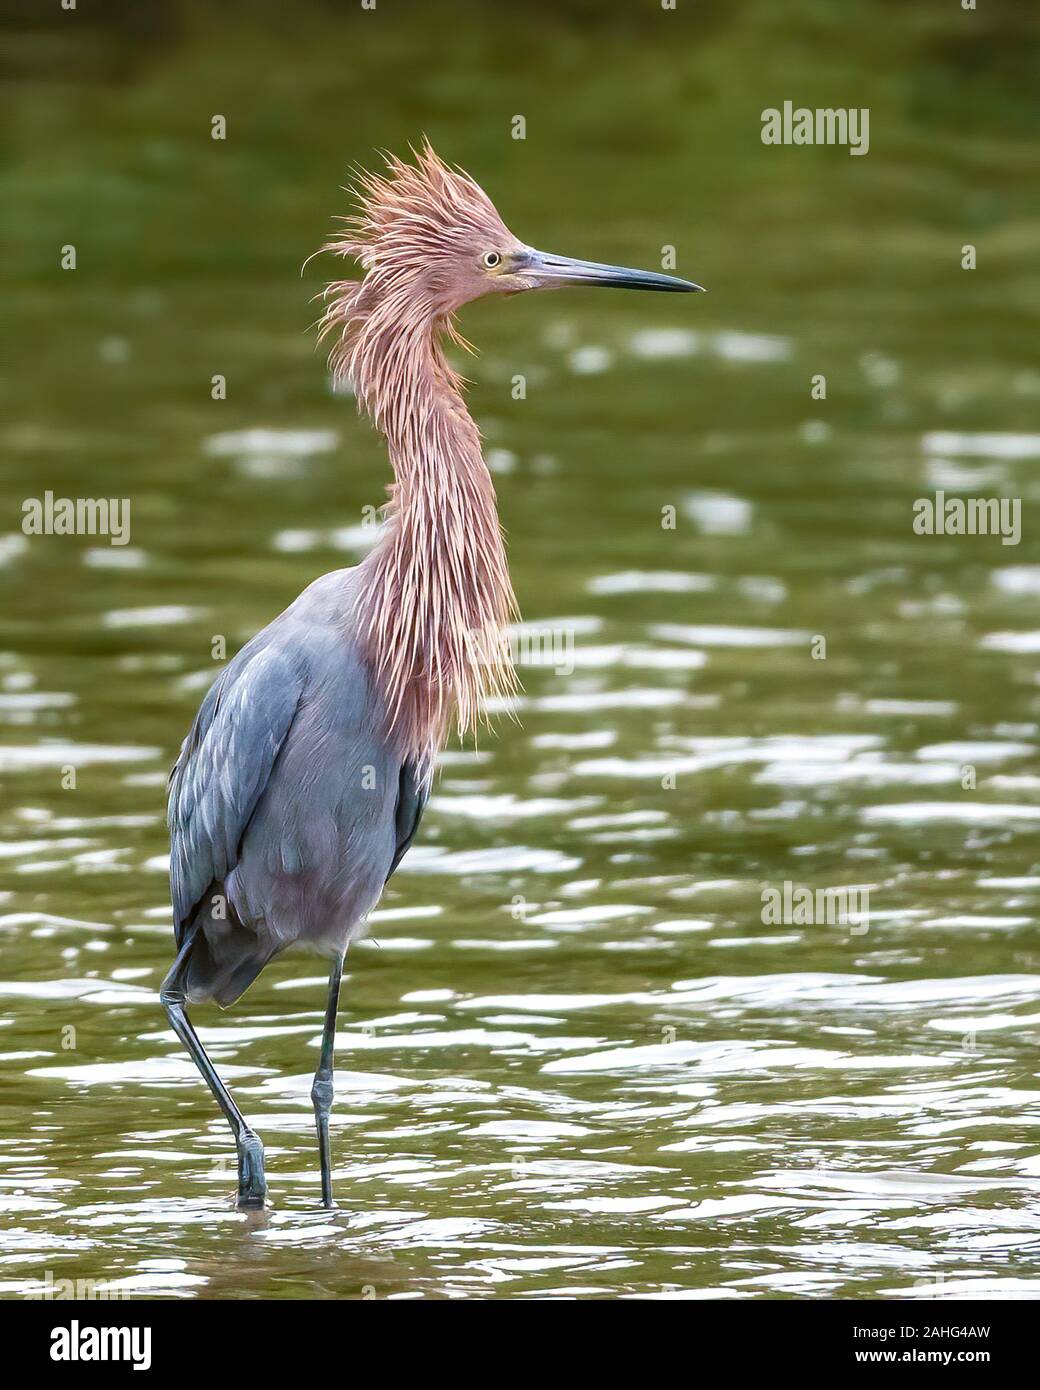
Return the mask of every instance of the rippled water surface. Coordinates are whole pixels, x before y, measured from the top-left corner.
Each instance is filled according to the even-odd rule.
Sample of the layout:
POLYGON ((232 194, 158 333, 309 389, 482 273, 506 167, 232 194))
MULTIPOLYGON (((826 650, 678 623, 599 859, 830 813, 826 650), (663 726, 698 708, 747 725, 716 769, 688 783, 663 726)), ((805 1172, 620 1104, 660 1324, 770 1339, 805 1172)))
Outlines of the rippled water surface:
POLYGON ((886 59, 847 98, 875 106, 871 157, 760 146, 761 92, 741 87, 747 53, 766 84, 771 50, 809 85, 817 59, 838 64, 848 39, 821 29, 815 54, 748 5, 701 44, 611 32, 590 65, 568 20, 519 46, 507 116, 486 77, 503 59, 493 34, 462 57, 431 31, 437 81, 405 36, 373 21, 368 77, 342 65, 362 40, 316 10, 294 34, 176 35, 168 49, 94 72, 50 95, 35 69, 18 92, 27 116, 8 196, 20 208, 24 282, 11 299, 24 350, 4 381, 0 699, 0 1293, 31 1293, 50 1273, 129 1293, 182 1297, 698 1296, 1040 1296, 1038 715, 1040 443, 1035 339, 1037 219, 1021 200, 1030 142, 975 72, 973 136, 941 95, 960 58, 888 9, 886 59), (421 833, 349 961, 339 1028, 333 1146, 338 1212, 321 1211, 309 1092, 324 1004, 323 961, 283 956, 231 1011, 195 1010, 201 1037, 267 1145, 270 1209, 257 1217, 233 1211, 234 1157, 226 1126, 164 1021, 156 990, 172 956, 163 821, 165 775, 226 641, 230 653, 319 573, 359 559, 386 480, 379 441, 326 386, 306 302, 330 269, 296 270, 324 233, 345 162, 424 129, 482 179, 523 238, 578 254, 654 265, 665 241, 708 297, 557 295, 474 307, 462 325, 482 351, 467 367, 508 533, 516 589, 528 624, 574 643, 557 668, 524 664, 516 718, 447 753, 421 833), (132 500, 132 542, 22 535, 21 503, 45 490, 132 500), (912 504, 936 493, 1021 499, 1022 540, 915 536, 912 504), (763 888, 865 888, 870 913, 832 926, 764 915, 763 888), (211 149, 208 113, 228 108, 234 139, 211 149), (75 277, 53 270, 55 244, 80 244, 75 277), (358 117, 345 136, 326 117, 340 94, 358 117), (508 140, 513 102, 531 113, 528 141, 508 140), (958 268, 967 239, 989 247, 974 274, 958 268), (227 375, 228 400, 210 400, 211 374, 227 375), (411 69, 414 110, 394 104, 411 69))

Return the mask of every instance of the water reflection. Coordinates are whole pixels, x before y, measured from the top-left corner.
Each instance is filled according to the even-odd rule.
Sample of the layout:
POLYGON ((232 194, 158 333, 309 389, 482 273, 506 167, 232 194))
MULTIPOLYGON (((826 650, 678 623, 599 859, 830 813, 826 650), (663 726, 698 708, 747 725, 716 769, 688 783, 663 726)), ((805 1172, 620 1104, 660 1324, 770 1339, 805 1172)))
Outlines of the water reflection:
MULTIPOLYGON (((1013 246, 955 302, 936 254, 931 149, 962 169, 961 119, 876 150, 846 193, 750 160, 737 107, 686 131, 651 45, 653 82, 574 74, 576 113, 556 129, 588 131, 587 111, 621 113, 602 141, 524 147, 539 177, 503 162, 487 87, 437 49, 444 145, 578 241, 594 203, 603 247, 657 247, 678 218, 714 275, 695 329, 674 310, 607 301, 474 315, 473 403, 485 433, 527 624, 571 635, 572 667, 522 666, 523 693, 473 749, 449 749, 422 834, 347 966, 332 1130, 339 1212, 320 1212, 310 1090, 326 987, 319 963, 302 956, 276 963, 230 1014, 199 1010, 199 1031, 267 1144, 272 1209, 249 1217, 231 1209, 235 1165, 226 1127, 164 1023, 155 993, 172 954, 162 800, 169 761, 214 670, 214 638, 233 650, 321 571, 352 563, 373 543, 386 480, 380 448, 347 401, 327 394, 294 267, 321 237, 323 198, 349 156, 323 105, 344 78, 338 44, 308 43, 286 128, 271 132, 269 92, 241 86, 242 129, 211 184, 182 139, 184 68, 149 67, 118 90, 78 82, 48 187, 94 190, 62 201, 63 219, 91 229, 105 282, 38 280, 10 305, 26 351, 8 395, 1 568, 8 591, 0 683, 0 1069, 15 1101, 0 1112, 0 1294, 32 1293, 50 1271, 135 1297, 1037 1297, 1038 775, 1038 557, 1028 518, 1017 550, 988 537, 914 537, 912 500, 928 490, 990 490, 1036 502, 1035 376, 1018 323, 1023 267, 1013 246), (64 488, 133 498, 132 545, 19 534, 19 505, 51 471, 64 488), (869 885, 869 927, 763 921, 762 887, 869 885), (95 145, 99 100, 122 112, 125 93, 140 94, 191 176, 157 179, 134 126, 95 145), (637 117, 641 200, 620 185, 629 113, 637 117), (876 214, 906 189, 906 223, 886 233, 876 214), (231 373, 227 401, 209 398, 209 372, 231 373), (62 324, 58 356, 40 343, 45 322, 62 324), (830 376, 828 400, 809 398, 811 374, 830 376), (144 220, 127 250, 130 198, 144 220)), ((365 142, 386 144, 399 125, 384 97, 407 77, 407 54, 367 81, 365 142)), ((708 85, 690 68, 690 90, 745 93, 742 32, 721 28, 708 85)), ((35 163, 15 169, 12 205, 33 208, 31 246, 54 217, 35 163)), ((1034 154, 1023 141, 1000 166, 1009 218, 1034 154)), ((958 214, 978 193, 970 174, 949 174, 958 214)), ((532 94, 555 111, 560 82, 531 72, 532 94)), ((919 30, 893 10, 886 22, 909 44, 919 30)))

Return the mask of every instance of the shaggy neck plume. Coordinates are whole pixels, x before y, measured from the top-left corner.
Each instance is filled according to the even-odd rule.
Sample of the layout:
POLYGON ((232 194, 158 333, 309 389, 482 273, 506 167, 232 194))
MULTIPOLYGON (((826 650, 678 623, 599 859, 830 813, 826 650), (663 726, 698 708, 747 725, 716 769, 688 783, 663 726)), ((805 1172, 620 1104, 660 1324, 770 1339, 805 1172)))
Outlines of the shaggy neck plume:
POLYGON ((441 334, 458 339, 450 318, 418 312, 414 301, 405 320, 365 282, 333 284, 324 327, 341 331, 331 359, 335 376, 349 378, 360 404, 385 435, 395 477, 386 511, 387 529, 376 548, 359 566, 360 585, 355 618, 388 705, 390 730, 404 751, 429 767, 454 718, 461 734, 475 727, 485 698, 510 693, 516 681, 504 640, 504 628, 516 613, 492 482, 481 452, 479 433, 463 402, 459 379, 443 356, 441 334))

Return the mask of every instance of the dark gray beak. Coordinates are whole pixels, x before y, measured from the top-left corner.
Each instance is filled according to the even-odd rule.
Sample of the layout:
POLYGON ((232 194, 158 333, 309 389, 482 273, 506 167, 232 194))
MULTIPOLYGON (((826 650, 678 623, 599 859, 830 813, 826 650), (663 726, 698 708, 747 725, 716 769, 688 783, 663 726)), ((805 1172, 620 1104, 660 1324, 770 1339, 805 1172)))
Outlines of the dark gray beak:
POLYGON ((515 254, 512 273, 530 282, 533 289, 581 285, 670 292, 703 292, 703 287, 693 282, 669 275, 559 256, 527 248, 515 254))

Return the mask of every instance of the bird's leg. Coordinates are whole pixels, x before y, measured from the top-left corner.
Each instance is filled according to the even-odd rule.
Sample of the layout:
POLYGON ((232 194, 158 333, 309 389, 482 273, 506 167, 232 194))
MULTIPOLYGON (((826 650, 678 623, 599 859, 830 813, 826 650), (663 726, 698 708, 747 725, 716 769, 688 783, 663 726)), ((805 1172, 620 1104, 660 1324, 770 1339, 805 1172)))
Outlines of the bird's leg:
POLYGON ((263 1208, 266 1192, 263 1147, 258 1135, 250 1128, 232 1097, 215 1070, 185 1011, 186 997, 183 986, 183 975, 194 937, 191 931, 160 988, 160 998, 173 1030, 184 1045, 217 1101, 231 1128, 235 1140, 238 1160, 238 1207, 245 1209, 263 1208))
POLYGON ((343 962, 342 954, 334 960, 330 971, 328 996, 322 1038, 319 1064, 313 1082, 311 1095, 315 1113, 321 1173, 322 1205, 327 1208, 333 1207, 329 1126, 329 1114, 333 1097, 334 1048, 338 1002, 343 962))

